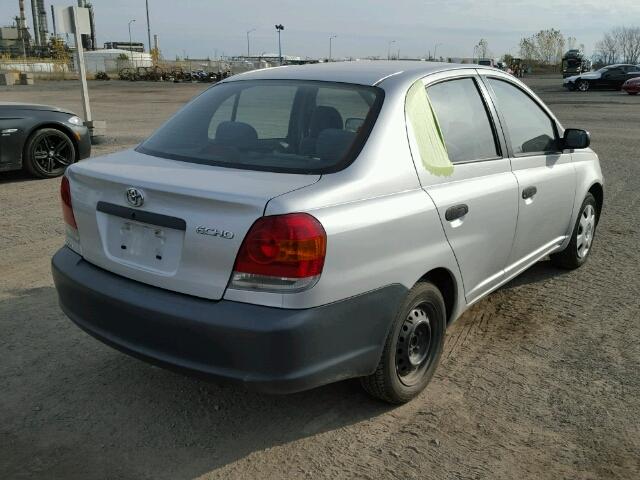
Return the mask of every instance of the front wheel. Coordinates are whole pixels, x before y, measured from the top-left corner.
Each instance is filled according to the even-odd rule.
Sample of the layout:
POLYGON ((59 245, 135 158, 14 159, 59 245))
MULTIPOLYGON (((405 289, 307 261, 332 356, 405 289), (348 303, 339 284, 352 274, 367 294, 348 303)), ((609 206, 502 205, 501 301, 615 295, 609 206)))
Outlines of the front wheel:
POLYGON ((407 402, 419 394, 428 384, 436 369, 443 349, 446 326, 446 309, 442 295, 436 286, 428 282, 420 282, 411 289, 396 315, 385 343, 381 358, 375 372, 371 375, 361 379, 362 386, 372 396, 392 404, 399 404, 407 402))
POLYGON ((588 91, 590 87, 590 85, 588 81, 584 80, 579 80, 576 86, 578 91, 584 92, 588 91))
POLYGON ((37 131, 30 136, 25 145, 23 161, 24 168, 32 175, 39 178, 51 178, 61 176, 67 167, 75 162, 76 156, 74 144, 66 134, 59 130, 51 128, 44 128, 37 131))
POLYGON ((585 263, 591 250, 592 245, 598 220, 597 206, 595 198, 591 193, 588 193, 583 201, 579 215, 573 230, 570 242, 566 248, 562 251, 551 255, 550 259, 553 264, 561 268, 568 269, 576 269, 585 263))

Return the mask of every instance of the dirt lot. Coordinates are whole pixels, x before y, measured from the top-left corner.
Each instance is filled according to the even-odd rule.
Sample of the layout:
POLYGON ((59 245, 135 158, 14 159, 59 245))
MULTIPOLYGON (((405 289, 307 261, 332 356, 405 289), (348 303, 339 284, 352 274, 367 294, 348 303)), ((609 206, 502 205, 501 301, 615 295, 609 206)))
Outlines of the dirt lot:
MULTIPOLYGON (((0 478, 305 478, 430 478, 640 479, 640 271, 640 100, 617 92, 564 93, 557 78, 538 78, 529 81, 565 124, 590 130, 606 176, 605 209, 590 262, 578 271, 566 273, 542 262, 471 309, 450 329, 442 365, 428 389, 412 403, 395 409, 367 398, 354 380, 286 397, 266 396, 188 378, 147 365, 100 344, 76 328, 58 309, 49 268, 49 258, 62 243, 63 228, 58 205, 58 180, 35 181, 18 174, 0 175, 0 468, 0 478)), ((135 145, 204 85, 90 82, 95 118, 109 121, 110 141, 94 148, 95 156, 135 145)), ((76 84, 51 82, 28 87, 0 87, 0 101, 32 101, 70 107, 81 113, 76 84)))

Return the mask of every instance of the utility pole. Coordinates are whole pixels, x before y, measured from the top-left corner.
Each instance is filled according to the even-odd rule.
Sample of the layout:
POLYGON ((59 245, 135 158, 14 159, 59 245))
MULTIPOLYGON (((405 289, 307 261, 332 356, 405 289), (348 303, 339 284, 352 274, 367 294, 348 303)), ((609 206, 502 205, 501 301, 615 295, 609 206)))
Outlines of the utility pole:
POLYGON ((149 5, 148 0, 146 0, 146 18, 147 22, 148 40, 149 54, 152 51, 151 40, 150 22, 149 15, 149 5))
POLYGON ((332 60, 332 40, 337 37, 337 35, 333 35, 329 37, 329 62, 333 61, 332 60))
POLYGON ((390 60, 391 58, 391 45, 396 43, 396 41, 394 40, 390 40, 388 43, 388 51, 387 60, 390 60))
POLYGON ((90 106, 86 75, 86 71, 84 59, 84 55, 80 28, 78 7, 70 7, 72 10, 72 17, 75 43, 78 67, 78 72, 81 83, 85 124, 89 124, 91 129, 93 121, 90 106))
POLYGON ((246 32, 247 44, 247 57, 250 57, 250 39, 249 35, 257 29, 255 28, 251 29, 246 32))
POLYGON ((282 55, 281 40, 281 31, 284 30, 284 26, 281 24, 276 24, 275 27, 277 31, 278 35, 278 42, 279 60, 279 64, 282 65, 283 61, 282 55))

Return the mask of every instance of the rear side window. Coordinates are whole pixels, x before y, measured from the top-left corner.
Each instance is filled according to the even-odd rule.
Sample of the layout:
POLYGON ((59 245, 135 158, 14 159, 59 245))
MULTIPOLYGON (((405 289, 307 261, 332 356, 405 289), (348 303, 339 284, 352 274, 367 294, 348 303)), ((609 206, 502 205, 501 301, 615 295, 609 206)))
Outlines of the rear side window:
POLYGON ((373 126, 383 101, 383 91, 377 87, 314 81, 254 80, 226 82, 210 88, 182 109, 138 148, 140 152, 160 157, 196 163, 247 169, 299 173, 326 173, 342 169, 352 161, 359 152, 373 126))
POLYGON ((494 92, 497 102, 497 107, 504 117, 512 148, 515 155, 551 152, 557 152, 556 132, 553 121, 536 102, 520 89, 505 81, 489 77, 489 82, 494 92))
POLYGON ((372 104, 375 99, 374 93, 370 91, 360 91, 329 88, 320 88, 316 97, 316 106, 328 107, 336 110, 340 115, 344 121, 344 126, 346 130, 355 131, 363 124, 370 104, 372 104))
POLYGON ((471 77, 441 82, 427 88, 427 93, 438 120, 450 160, 454 163, 495 158, 499 156, 494 134, 486 107, 475 82, 471 77))

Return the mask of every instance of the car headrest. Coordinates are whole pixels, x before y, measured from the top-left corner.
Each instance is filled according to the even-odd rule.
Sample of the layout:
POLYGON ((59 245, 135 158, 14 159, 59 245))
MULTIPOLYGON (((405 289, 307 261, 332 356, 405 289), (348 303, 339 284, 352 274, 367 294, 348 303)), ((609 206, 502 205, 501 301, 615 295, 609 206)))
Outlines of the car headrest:
POLYGON ((323 160, 334 162, 339 161, 347 153, 357 134, 354 132, 337 129, 323 129, 318 137, 316 147, 316 156, 323 160))
POLYGON ((257 143, 258 136, 256 130, 249 124, 242 122, 224 121, 219 124, 216 130, 215 142, 222 145, 227 146, 250 148, 257 143))
POLYGON ((328 106, 317 106, 314 110, 311 117, 309 127, 309 136, 316 139, 321 131, 327 129, 343 129, 343 120, 336 108, 328 106))

